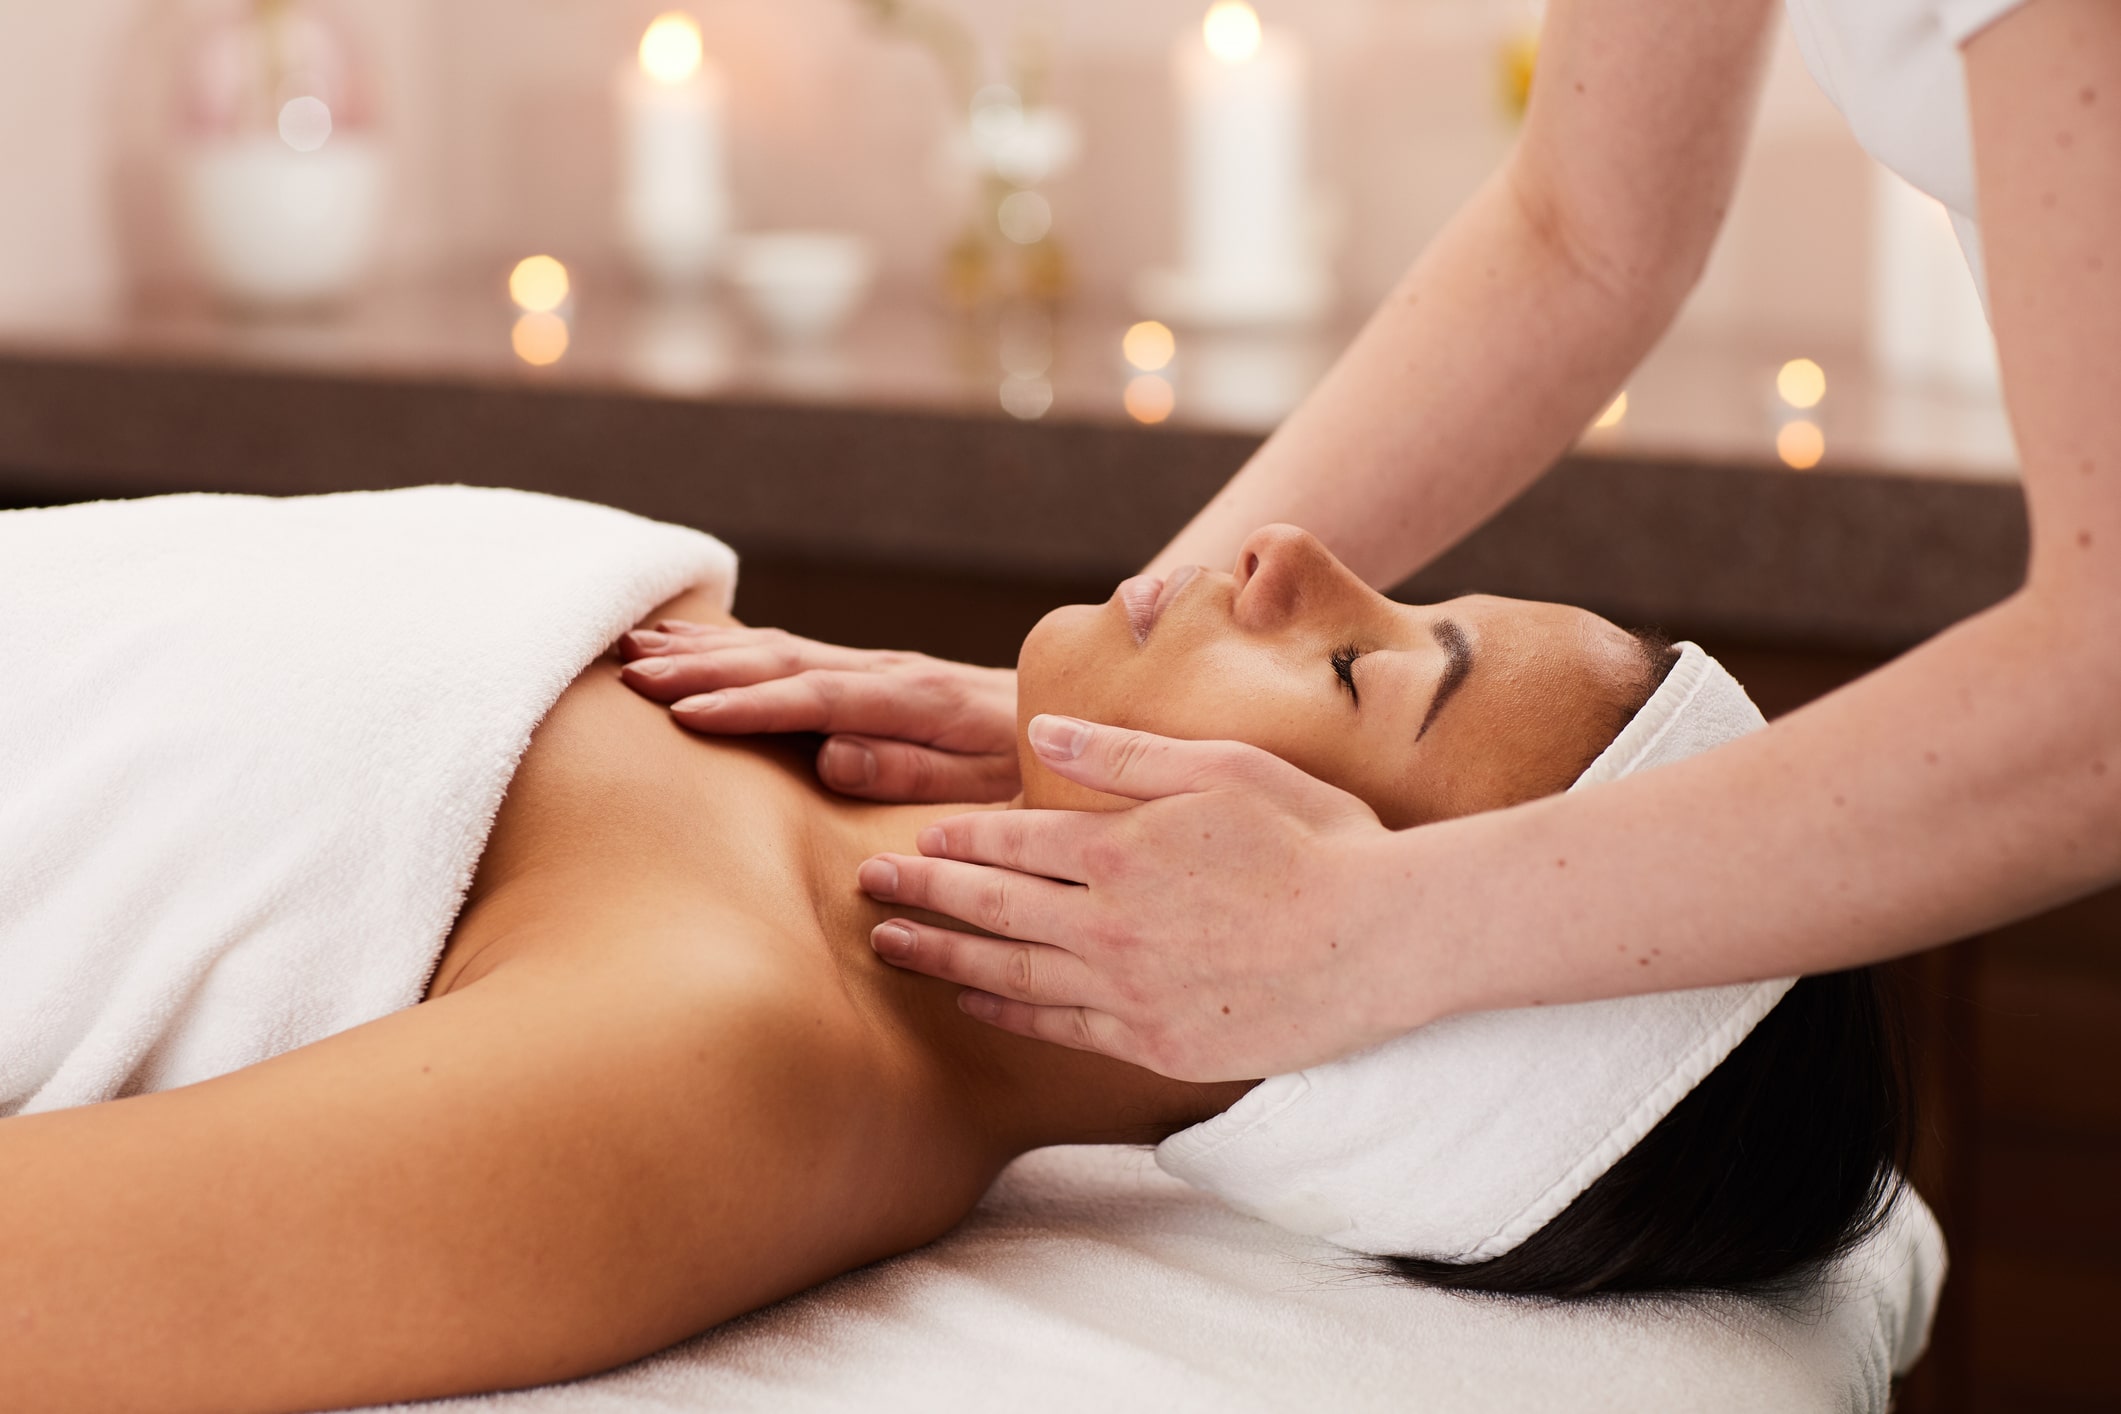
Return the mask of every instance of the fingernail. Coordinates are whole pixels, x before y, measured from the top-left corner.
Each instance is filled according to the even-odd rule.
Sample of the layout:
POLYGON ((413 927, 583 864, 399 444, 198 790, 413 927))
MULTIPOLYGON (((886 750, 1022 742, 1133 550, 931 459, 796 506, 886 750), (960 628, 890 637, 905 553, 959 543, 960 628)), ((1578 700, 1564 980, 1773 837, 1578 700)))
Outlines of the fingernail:
POLYGON ((871 939, 873 949, 884 958, 903 959, 910 956, 915 946, 916 936, 911 927, 896 921, 888 921, 876 926, 872 931, 871 939))
POLYGON ((863 863, 858 872, 858 881, 864 892, 879 899, 889 899, 895 897, 899 887, 899 870, 889 860, 873 859, 863 863))
POLYGON ((922 829, 917 836, 917 848, 921 854, 931 856, 939 856, 945 852, 945 834, 940 827, 931 825, 922 829))
POLYGON ((1089 725, 1074 718, 1042 714, 1033 718, 1028 729, 1028 737, 1034 748, 1042 755, 1055 760, 1072 760, 1079 757, 1089 738, 1089 725))
POLYGON ((711 713, 724 704, 717 694, 709 693, 697 695, 683 699, 673 705, 673 710, 697 714, 711 713))
POLYGON ((1001 1009, 1000 1000, 988 993, 969 990, 960 994, 958 1004, 962 1011, 978 1019, 991 1022, 999 1017, 1001 1009))
POLYGON ((627 665, 628 668, 637 673, 653 677, 665 674, 671 666, 669 660, 662 658, 641 658, 627 665))
POLYGON ((670 641, 667 635, 653 631, 637 630, 630 634, 630 641, 635 647, 648 652, 659 652, 669 647, 670 641))
POLYGON ((875 781, 878 767, 874 753, 863 744, 833 738, 824 745, 819 765, 820 775, 836 788, 860 788, 869 786, 875 781))

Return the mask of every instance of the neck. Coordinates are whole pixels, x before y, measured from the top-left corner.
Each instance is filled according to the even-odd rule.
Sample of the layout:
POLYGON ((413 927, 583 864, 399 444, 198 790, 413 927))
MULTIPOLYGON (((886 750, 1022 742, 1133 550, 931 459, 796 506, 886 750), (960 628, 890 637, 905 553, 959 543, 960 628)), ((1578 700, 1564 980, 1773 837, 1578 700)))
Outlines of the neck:
MULTIPOLYGON (((812 884, 820 922, 852 992, 872 1004, 885 1029, 933 1064, 931 1072, 954 1091, 953 1104, 1002 1160, 1033 1148, 1067 1143, 1152 1143, 1225 1110, 1254 1083, 1193 1084, 1175 1081, 1109 1058, 1003 1032, 966 1016, 956 1005, 960 987, 890 967, 875 956, 867 940, 876 923, 909 912, 875 903, 859 893, 853 881, 860 861, 877 852, 912 852, 919 829, 929 823, 976 806, 859 806, 837 803, 817 817, 823 825, 814 835, 812 884)), ((942 927, 964 926, 945 917, 912 914, 942 927)))

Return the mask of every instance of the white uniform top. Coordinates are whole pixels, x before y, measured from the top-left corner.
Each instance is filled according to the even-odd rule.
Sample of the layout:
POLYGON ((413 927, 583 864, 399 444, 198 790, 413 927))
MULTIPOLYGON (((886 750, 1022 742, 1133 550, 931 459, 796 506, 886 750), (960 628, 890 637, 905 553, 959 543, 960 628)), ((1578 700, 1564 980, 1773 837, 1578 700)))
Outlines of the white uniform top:
POLYGON ((2024 0, 1785 0, 1797 43, 1812 76, 1848 121, 1856 138, 1878 161, 1946 206, 1986 303, 1986 282, 1976 217, 1976 188, 1965 80, 1959 46, 2024 0))

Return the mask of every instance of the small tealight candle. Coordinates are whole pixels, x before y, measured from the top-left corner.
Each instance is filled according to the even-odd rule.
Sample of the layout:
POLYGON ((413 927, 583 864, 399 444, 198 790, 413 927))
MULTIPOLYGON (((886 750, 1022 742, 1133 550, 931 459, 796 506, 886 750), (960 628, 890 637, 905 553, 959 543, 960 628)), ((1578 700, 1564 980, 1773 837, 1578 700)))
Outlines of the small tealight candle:
POLYGON ((637 64, 628 66, 619 83, 622 170, 621 225, 625 245, 643 279, 662 290, 697 290, 714 274, 731 224, 724 149, 724 87, 719 73, 705 57, 699 25, 688 15, 673 11, 656 18, 642 36, 637 64))

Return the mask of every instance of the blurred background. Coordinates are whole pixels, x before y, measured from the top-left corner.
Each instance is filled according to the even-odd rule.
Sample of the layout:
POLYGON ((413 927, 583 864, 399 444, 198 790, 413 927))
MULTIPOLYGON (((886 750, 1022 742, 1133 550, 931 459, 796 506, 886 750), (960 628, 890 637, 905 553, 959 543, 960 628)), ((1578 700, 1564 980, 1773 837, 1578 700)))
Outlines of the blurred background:
MULTIPOLYGON (((1054 603, 1103 598, 1205 502, 1315 380, 1427 241, 1508 153, 1537 74, 1539 8, 1527 0, 707 0, 0 0, 0 508, 184 490, 295 494, 462 480, 578 496, 713 530, 745 554, 739 613, 824 638, 1008 664, 1027 626, 1054 603)), ((1475 590, 1563 600, 1701 641, 1731 664, 1771 715, 1797 707, 2012 591, 2024 574, 2026 523, 1986 323, 1940 211, 1863 155, 1782 37, 1727 229, 1676 326, 1540 486, 1396 592, 1422 600, 1475 590)), ((1930 1357, 1900 1396, 1902 1410, 2121 1409, 2121 1379, 2105 1355, 2121 1276, 2121 895, 2109 894, 1905 964, 1923 1136, 1915 1177, 1947 1227, 1954 1264, 1930 1357)))
MULTIPOLYGON (((742 283, 808 288, 829 329, 883 299, 959 310, 1024 294, 1054 307, 1209 325, 1262 323, 1199 289, 1217 215, 1241 243, 1246 198, 1213 190, 1229 162, 1200 121, 1294 149, 1260 198, 1292 224, 1297 311, 1279 323, 1330 329, 1369 308, 1509 148, 1534 63, 1539 12, 1529 0, 1334 0, 1260 5, 1253 37, 1294 68, 1281 91, 1196 73, 1184 50, 1213 51, 1202 1, 788 0, 771 5, 720 0, 688 11, 703 70, 676 87, 710 88, 695 138, 716 165, 698 282, 753 313, 721 340, 803 320, 742 283), (746 236, 797 231, 840 238, 801 249, 746 236)), ((310 97, 338 122, 319 150, 278 152, 291 170, 364 151, 329 179, 295 171, 331 229, 283 233, 318 263, 336 240, 339 273, 278 304, 355 306, 413 286, 487 289, 526 255, 555 257, 572 278, 568 319, 591 319, 654 280, 627 221, 638 218, 634 161, 684 166, 686 130, 646 134, 626 77, 662 7, 625 0, 368 0, 358 5, 269 0, 83 0, 57 7, 0 4, 0 147, 11 185, 0 219, 0 320, 14 324, 178 307, 187 292, 259 309, 274 304, 230 268, 285 261, 255 194, 206 195, 201 153, 271 129, 286 102, 310 97)), ((1963 267, 1924 204, 1862 155, 1784 40, 1727 232, 1673 339, 1775 369, 1797 357, 1860 380, 1880 368, 1935 407, 1994 406, 1993 374, 1963 267)), ((1172 397, 1172 411, 1263 424, 1286 410, 1321 362, 1284 353, 1225 376, 1200 369, 1201 397, 1172 397)), ((1996 418, 1952 417, 1938 459, 1992 473, 2010 462, 1996 418)), ((1755 368, 1747 396, 1692 438, 1773 439, 1781 428, 1755 368)), ((1019 385, 1007 402, 1020 415, 1053 397, 1103 411, 1110 388, 1071 397, 1065 354, 1053 390, 1019 385)), ((1703 423, 1697 390, 1688 413, 1636 396, 1625 411, 1648 436, 1674 416, 1703 423)), ((1821 414, 1819 438, 1798 437, 1797 460, 1841 454, 1821 414)), ((695 382, 730 349, 694 349, 695 382)), ((1850 415, 1856 451, 1874 434, 1850 415)))

